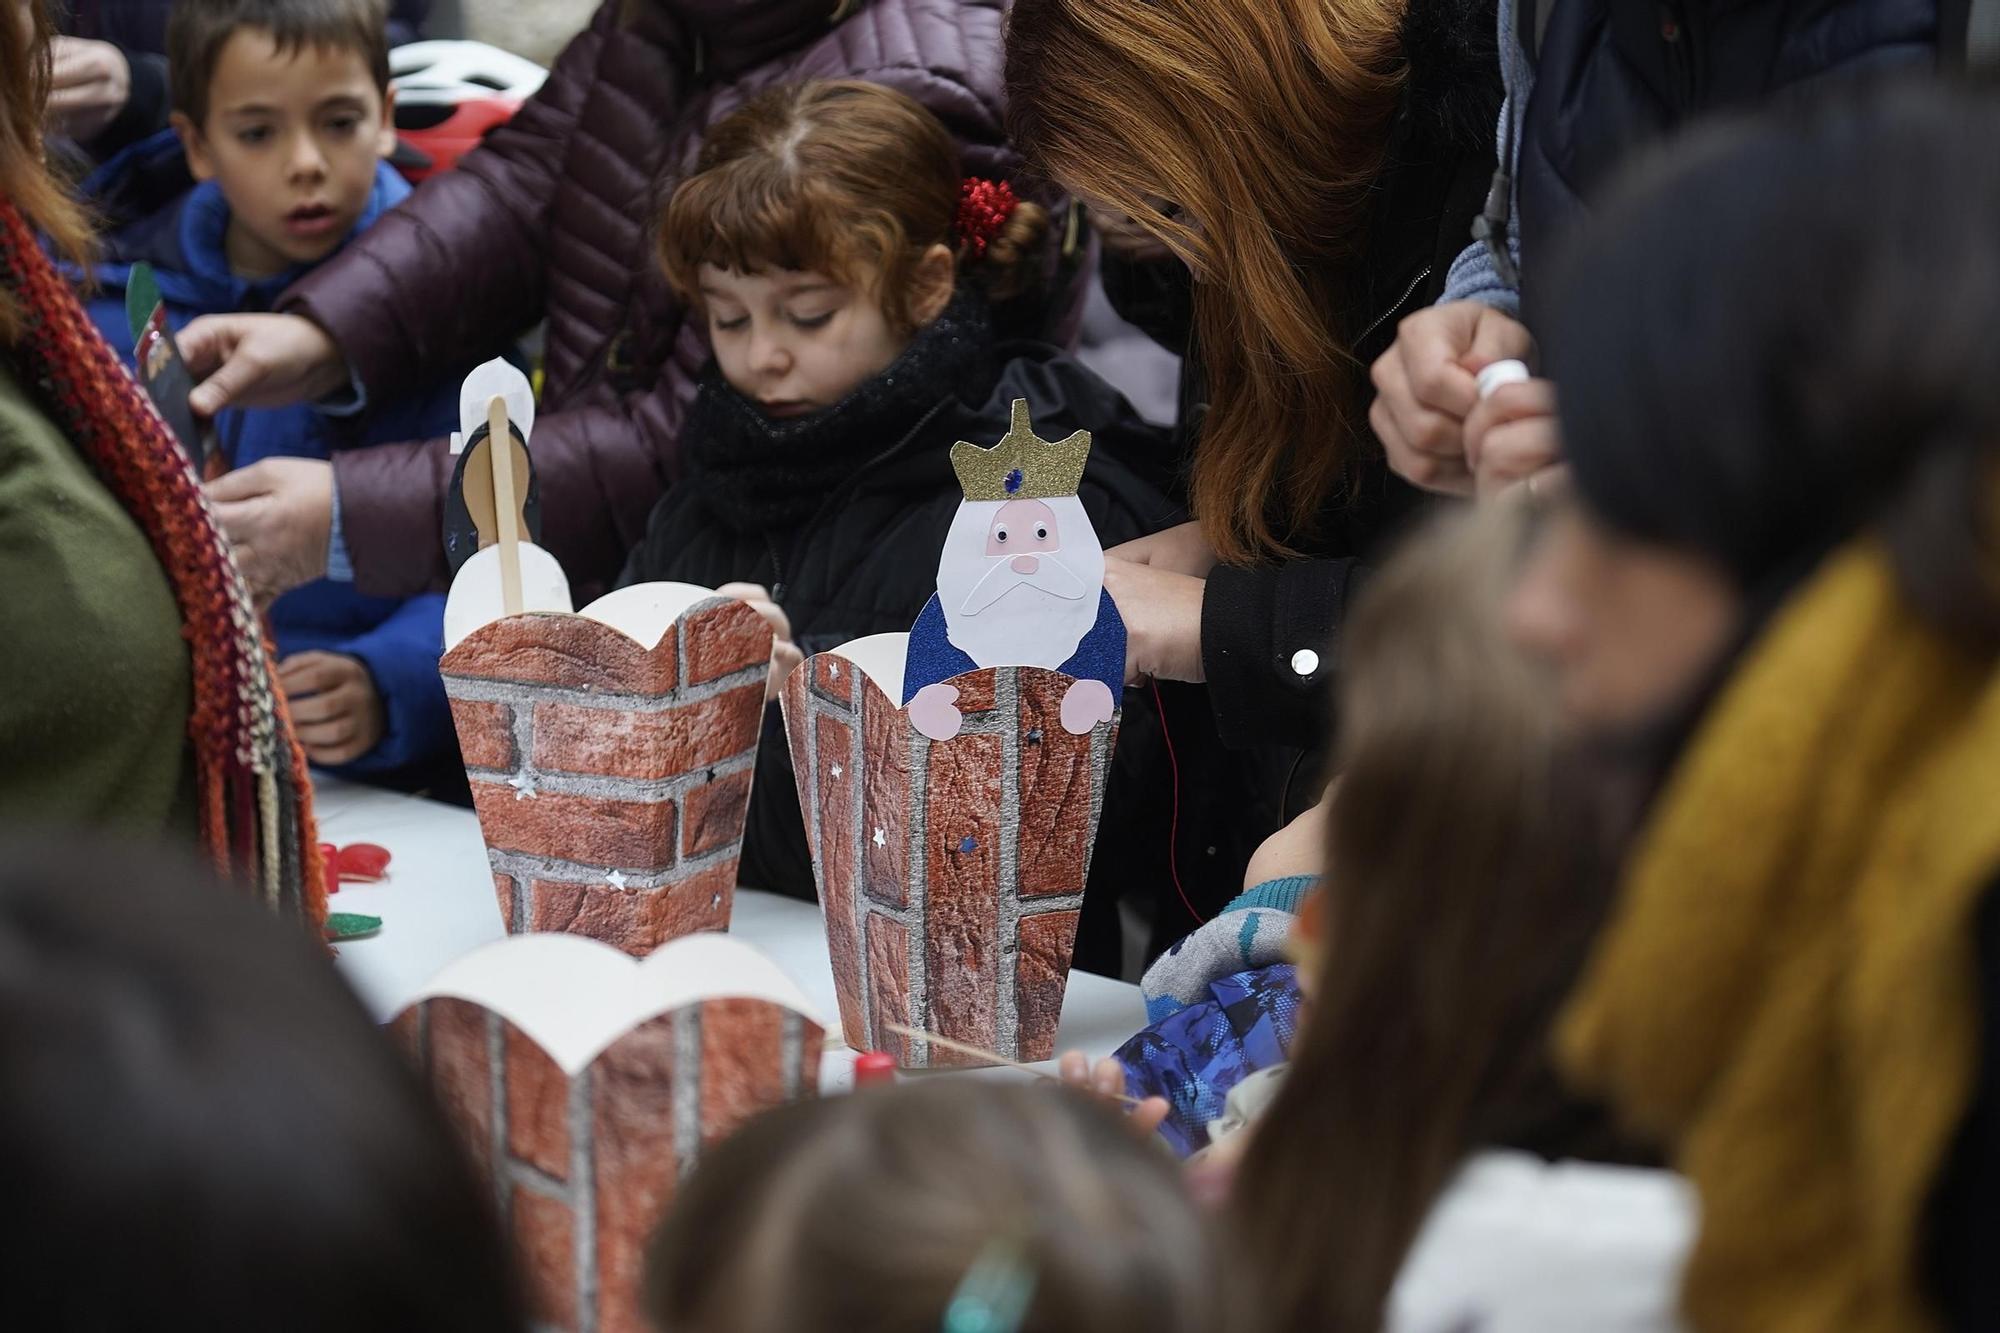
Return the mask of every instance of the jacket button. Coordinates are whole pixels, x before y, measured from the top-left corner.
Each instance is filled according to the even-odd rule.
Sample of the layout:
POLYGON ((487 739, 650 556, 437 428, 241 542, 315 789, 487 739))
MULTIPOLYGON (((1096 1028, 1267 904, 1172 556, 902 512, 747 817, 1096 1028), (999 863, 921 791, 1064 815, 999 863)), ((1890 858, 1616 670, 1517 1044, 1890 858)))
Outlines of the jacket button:
POLYGON ((1293 672, 1300 677, 1310 677, 1318 670, 1320 663, 1319 655, 1312 649, 1301 649, 1294 653, 1290 660, 1290 665, 1293 672))

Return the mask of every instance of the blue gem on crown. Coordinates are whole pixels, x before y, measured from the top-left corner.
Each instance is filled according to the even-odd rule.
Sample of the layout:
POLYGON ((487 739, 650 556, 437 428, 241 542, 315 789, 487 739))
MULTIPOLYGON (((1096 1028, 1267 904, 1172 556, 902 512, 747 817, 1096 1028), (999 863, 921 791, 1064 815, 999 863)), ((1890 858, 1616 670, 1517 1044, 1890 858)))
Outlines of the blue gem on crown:
POLYGON ((1004 486, 1007 494, 1012 495, 1019 491, 1025 480, 1022 469, 1016 468, 1008 472, 1004 480, 1004 486))

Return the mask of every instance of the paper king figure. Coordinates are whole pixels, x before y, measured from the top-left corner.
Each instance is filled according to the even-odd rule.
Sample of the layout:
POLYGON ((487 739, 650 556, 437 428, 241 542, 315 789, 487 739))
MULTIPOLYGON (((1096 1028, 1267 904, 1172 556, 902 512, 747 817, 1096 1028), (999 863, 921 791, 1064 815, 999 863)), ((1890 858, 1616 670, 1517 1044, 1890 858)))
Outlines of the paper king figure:
POLYGON ((932 740, 950 739, 962 723, 952 676, 986 667, 1033 665, 1076 677, 1061 703, 1062 724, 1077 735, 1112 717, 1122 697, 1127 635, 1118 610, 1103 586, 1104 552, 1077 492, 1092 441, 1082 430, 1054 443, 1035 436, 1026 400, 1015 399, 1009 432, 991 449, 959 441, 950 453, 964 496, 945 539, 935 594, 922 610, 909 636, 902 698, 914 727, 932 740))

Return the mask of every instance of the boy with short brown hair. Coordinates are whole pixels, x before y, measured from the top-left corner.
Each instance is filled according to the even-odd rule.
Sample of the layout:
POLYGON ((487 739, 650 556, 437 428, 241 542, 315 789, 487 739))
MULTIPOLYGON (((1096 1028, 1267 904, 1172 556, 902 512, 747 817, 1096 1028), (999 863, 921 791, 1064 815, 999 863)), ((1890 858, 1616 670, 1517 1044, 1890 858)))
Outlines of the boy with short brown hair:
MULTIPOLYGON (((202 314, 270 310, 282 292, 410 193, 386 161, 395 144, 382 0, 177 0, 168 29, 173 128, 111 160, 85 187, 110 223, 91 314, 115 347, 132 347, 123 303, 133 264, 150 264, 175 329, 202 314)), ((387 599, 359 595, 351 583, 323 578, 276 599, 270 614, 295 730, 314 763, 414 786, 456 772, 452 725, 435 664, 442 648, 442 597, 387 599)), ((229 468, 275 457, 323 460, 338 450, 447 431, 456 424, 456 376, 411 397, 339 417, 307 406, 225 411, 214 423, 229 468)))

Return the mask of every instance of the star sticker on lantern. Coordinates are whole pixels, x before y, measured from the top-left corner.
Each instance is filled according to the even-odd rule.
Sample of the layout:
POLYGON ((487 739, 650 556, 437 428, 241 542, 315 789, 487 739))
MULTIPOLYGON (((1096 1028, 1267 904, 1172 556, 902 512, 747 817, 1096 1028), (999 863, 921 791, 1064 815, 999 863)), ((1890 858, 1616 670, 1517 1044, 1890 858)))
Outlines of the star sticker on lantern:
POLYGON ((830 661, 828 664, 830 678, 837 680, 840 674, 840 669, 838 661, 830 661))
POLYGON ((534 776, 526 773, 514 776, 506 781, 508 786, 515 788, 515 800, 534 799, 539 794, 534 776))
POLYGON ((622 892, 628 887, 628 879, 622 871, 614 869, 606 877, 608 885, 622 892))
POLYGON ((880 826, 876 826, 873 831, 872 840, 874 846, 881 848, 886 847, 885 829, 880 826))
POLYGON ((831 766, 831 776, 835 779, 839 779, 843 773, 843 769, 841 765, 837 763, 831 766))

